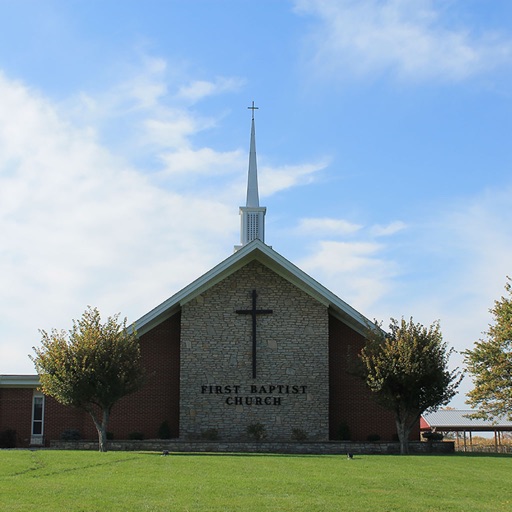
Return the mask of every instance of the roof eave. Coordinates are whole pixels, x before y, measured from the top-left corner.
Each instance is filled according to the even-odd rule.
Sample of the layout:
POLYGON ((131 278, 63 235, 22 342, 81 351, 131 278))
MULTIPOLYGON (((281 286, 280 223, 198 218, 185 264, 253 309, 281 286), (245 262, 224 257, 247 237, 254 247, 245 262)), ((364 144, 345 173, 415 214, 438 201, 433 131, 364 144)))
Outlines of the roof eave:
POLYGON ((36 375, 0 375, 0 388, 37 388, 40 384, 40 380, 39 375, 35 374, 36 375))
POLYGON ((241 248, 209 271, 175 294, 135 322, 136 331, 141 335, 179 311, 182 306, 244 266, 252 260, 257 260, 264 264, 279 275, 327 307, 332 315, 343 321, 357 332, 363 334, 371 322, 349 305, 311 277, 260 240, 256 239, 241 248))

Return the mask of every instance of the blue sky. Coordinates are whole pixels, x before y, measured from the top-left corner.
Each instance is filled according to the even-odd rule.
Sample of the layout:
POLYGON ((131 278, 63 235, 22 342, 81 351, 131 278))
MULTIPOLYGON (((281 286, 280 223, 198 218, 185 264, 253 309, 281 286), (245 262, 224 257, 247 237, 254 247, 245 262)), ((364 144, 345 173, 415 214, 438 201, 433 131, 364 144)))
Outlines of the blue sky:
MULTIPOLYGON (((507 0, 265 0, 145 0, 0 0, 0 231, 2 235, 0 310, 0 373, 32 373, 31 347, 40 343, 38 329, 69 328, 90 303, 106 315, 119 312, 132 322, 232 253, 239 240, 238 208, 245 200, 251 101, 256 101, 256 137, 261 204, 268 207, 266 242, 369 318, 411 317, 426 325, 439 318, 445 341, 459 351, 472 346, 492 320, 488 310, 502 294, 507 275, 512 274, 512 155, 512 4, 507 0)), ((468 378, 453 405, 463 406, 468 378)))

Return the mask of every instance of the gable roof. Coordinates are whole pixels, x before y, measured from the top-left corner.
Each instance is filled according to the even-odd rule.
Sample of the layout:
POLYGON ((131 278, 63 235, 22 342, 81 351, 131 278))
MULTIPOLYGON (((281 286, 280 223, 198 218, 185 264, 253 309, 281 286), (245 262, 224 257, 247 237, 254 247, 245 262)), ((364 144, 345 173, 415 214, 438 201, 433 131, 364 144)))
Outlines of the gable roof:
POLYGON ((140 335, 144 334, 179 311, 181 307, 224 279, 252 261, 258 261, 327 307, 333 315, 362 335, 371 323, 368 319, 311 277, 260 240, 256 239, 244 246, 206 273, 143 316, 135 322, 135 328, 140 335))

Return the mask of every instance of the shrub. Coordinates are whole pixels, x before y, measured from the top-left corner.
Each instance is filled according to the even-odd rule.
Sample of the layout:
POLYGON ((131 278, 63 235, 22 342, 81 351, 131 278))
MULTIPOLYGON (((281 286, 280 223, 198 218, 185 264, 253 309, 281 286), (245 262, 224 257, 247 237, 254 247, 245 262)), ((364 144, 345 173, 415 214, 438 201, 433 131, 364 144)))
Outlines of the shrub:
POLYGON ((169 424, 167 420, 164 420, 161 424, 158 430, 157 437, 160 439, 170 439, 171 437, 171 433, 169 424))
POLYGON ((0 432, 0 448, 15 448, 16 446, 17 438, 17 434, 15 430, 11 429, 7 429, 0 432))
POLYGON ((128 437, 131 440, 143 440, 144 438, 144 434, 141 432, 131 432, 128 437))
POLYGON ((113 440, 114 438, 114 433, 112 432, 106 432, 106 436, 107 440, 113 440))
POLYGON ((247 435, 256 441, 260 441, 266 437, 266 430, 264 425, 260 423, 254 423, 256 424, 252 424, 247 427, 247 435))
POLYGON ((347 424, 345 423, 341 423, 338 428, 338 439, 343 441, 347 441, 351 440, 351 435, 350 430, 347 424))
POLYGON ((203 439, 206 440, 214 441, 219 439, 219 433, 217 429, 213 428, 207 430, 202 432, 200 436, 202 440, 203 439))
POLYGON ((421 436, 429 441, 442 441, 444 437, 443 433, 437 432, 424 432, 421 436))
POLYGON ((81 439, 82 438, 79 430, 78 429, 68 428, 61 433, 61 440, 68 441, 77 441, 81 439))
POLYGON ((308 437, 307 433, 303 430, 298 428, 294 428, 291 433, 291 436, 292 440, 297 441, 305 441, 308 437))
POLYGON ((371 434, 367 436, 367 441, 371 442, 375 442, 380 441, 381 437, 379 434, 371 434))

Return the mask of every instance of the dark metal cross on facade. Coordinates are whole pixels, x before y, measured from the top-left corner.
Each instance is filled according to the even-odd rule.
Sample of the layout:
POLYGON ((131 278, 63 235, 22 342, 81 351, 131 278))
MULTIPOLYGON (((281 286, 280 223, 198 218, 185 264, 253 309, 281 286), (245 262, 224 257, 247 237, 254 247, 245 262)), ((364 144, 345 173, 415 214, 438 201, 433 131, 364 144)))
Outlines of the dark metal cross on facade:
POLYGON ((236 313, 243 314, 252 315, 252 368, 253 378, 256 378, 256 339, 257 341, 256 332, 256 321, 257 315, 266 314, 272 314, 274 310, 261 310, 257 309, 256 305, 256 301, 257 295, 256 290, 252 290, 252 309, 248 310, 236 310, 236 313))

